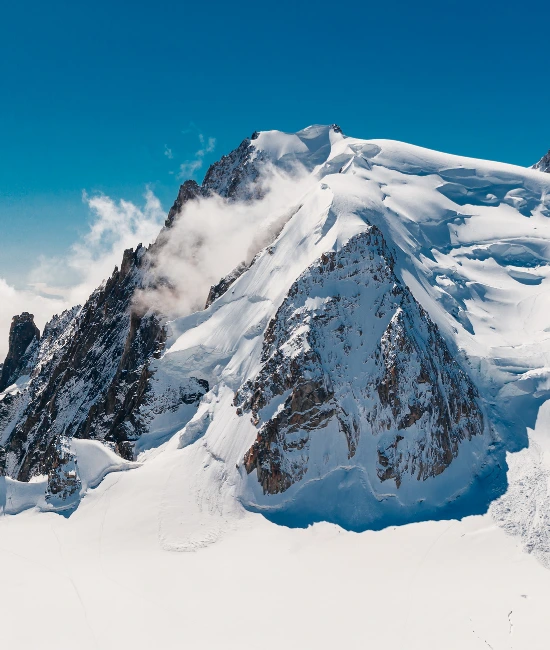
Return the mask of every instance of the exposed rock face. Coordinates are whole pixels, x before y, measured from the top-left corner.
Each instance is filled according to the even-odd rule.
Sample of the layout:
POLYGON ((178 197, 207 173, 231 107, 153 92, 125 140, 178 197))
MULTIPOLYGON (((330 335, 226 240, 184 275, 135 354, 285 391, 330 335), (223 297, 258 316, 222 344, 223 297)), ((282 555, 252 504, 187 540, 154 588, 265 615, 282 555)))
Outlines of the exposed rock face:
POLYGON ((261 196, 261 188, 255 184, 260 175, 260 168, 258 164, 262 159, 262 153, 256 150, 252 143, 252 138, 245 138, 239 147, 209 167, 202 185, 202 190, 206 195, 217 194, 222 197, 232 199, 250 200, 261 196))
POLYGON ((18 377, 24 374, 24 370, 31 361, 32 355, 40 338, 40 333, 34 322, 34 316, 26 311, 21 314, 13 317, 10 329, 8 353, 1 369, 0 382, 0 392, 16 381, 18 377))
POLYGON ((404 473, 408 472, 421 480, 442 473, 458 455, 460 442, 483 432, 483 416, 476 402, 478 395, 475 387, 451 355, 436 327, 427 314, 419 305, 415 305, 419 311, 412 315, 410 309, 401 308, 396 311, 380 342, 380 357, 382 373, 378 378, 376 387, 382 409, 371 417, 371 424, 376 430, 377 420, 382 414, 379 431, 385 425, 387 429, 397 433, 382 436, 378 448, 378 475, 381 480, 395 479, 397 486, 401 483, 404 473), (425 427, 425 435, 418 439, 416 448, 401 442, 416 423, 425 427), (425 341, 419 340, 415 331, 416 315, 421 315, 427 336, 425 341))
POLYGON ((378 228, 370 227, 368 231, 351 239, 340 251, 325 254, 299 277, 266 330, 260 372, 237 392, 235 402, 239 413, 249 412, 259 429, 256 440, 243 459, 248 474, 255 470, 265 495, 282 492, 305 477, 312 463, 324 455, 329 472, 339 443, 334 437, 341 436, 347 450, 345 462, 370 465, 380 481, 394 480, 398 488, 407 477, 422 480, 441 474, 458 455, 461 442, 484 432, 484 421, 475 387, 451 355, 435 324, 393 273, 393 259, 378 228), (324 441, 317 444, 314 458, 310 458, 315 437, 324 441))
POLYGON ((7 454, 6 468, 9 474, 25 482, 36 474, 49 474, 61 461, 56 455, 61 446, 58 441, 59 436, 93 438, 111 443, 122 457, 131 458, 133 454, 132 442, 142 433, 142 423, 137 412, 144 399, 149 375, 149 360, 161 352, 165 338, 164 327, 158 314, 137 312, 132 305, 133 294, 142 282, 145 250, 139 246, 135 252, 131 249, 125 251, 122 263, 105 284, 93 293, 84 307, 71 310, 52 320, 45 328, 28 390, 16 398, 12 410, 11 432, 4 444, 7 454))
POLYGON ((544 172, 550 173, 550 150, 546 155, 542 157, 540 161, 535 164, 532 168, 544 172))

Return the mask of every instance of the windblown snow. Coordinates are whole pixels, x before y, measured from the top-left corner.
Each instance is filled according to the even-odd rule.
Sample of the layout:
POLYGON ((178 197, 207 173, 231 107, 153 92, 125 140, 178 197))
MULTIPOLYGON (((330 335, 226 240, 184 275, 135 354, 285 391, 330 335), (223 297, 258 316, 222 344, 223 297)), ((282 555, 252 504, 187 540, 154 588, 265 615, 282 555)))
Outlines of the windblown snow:
MULTIPOLYGON (((336 648, 547 648, 550 630, 546 609, 550 592, 549 404, 550 385, 550 176, 534 169, 455 156, 389 140, 361 140, 343 135, 338 127, 313 126, 294 134, 272 131, 255 134, 245 147, 247 158, 238 182, 257 181, 256 167, 270 165, 286 178, 276 199, 245 192, 266 224, 277 224, 257 254, 236 269, 218 267, 227 277, 201 309, 170 320, 163 352, 150 363, 150 391, 138 414, 146 429, 134 443, 134 460, 124 460, 100 440, 68 438, 66 471, 79 487, 66 505, 51 497, 46 475, 25 483, 6 476, 0 478, 0 509, 0 539, 4 647, 153 648, 336 648)), ((25 409, 28 376, 23 376, 0 396, 25 409)), ((186 214, 207 210, 209 197, 184 204, 175 226, 184 233, 186 214)), ((4 445, 12 431, 7 424, 0 441, 4 445)))

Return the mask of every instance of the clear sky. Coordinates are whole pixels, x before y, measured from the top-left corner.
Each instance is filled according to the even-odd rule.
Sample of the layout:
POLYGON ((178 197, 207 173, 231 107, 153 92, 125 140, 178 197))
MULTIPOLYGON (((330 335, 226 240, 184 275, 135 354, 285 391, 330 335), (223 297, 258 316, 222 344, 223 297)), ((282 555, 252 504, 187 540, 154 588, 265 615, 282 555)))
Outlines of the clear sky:
POLYGON ((193 172, 200 181, 207 165, 255 130, 274 129, 294 131, 313 123, 339 123, 345 133, 364 138, 392 138, 450 152, 528 165, 540 158, 550 146, 550 59, 548 51, 549 4, 541 1, 393 1, 301 2, 297 0, 217 2, 153 2, 23 0, 2 4, 0 15, 0 277, 20 286, 39 254, 58 255, 86 230, 90 212, 82 200, 83 190, 139 202, 148 184, 167 209, 178 191, 180 166, 197 160, 196 151, 202 150, 203 166, 193 172))

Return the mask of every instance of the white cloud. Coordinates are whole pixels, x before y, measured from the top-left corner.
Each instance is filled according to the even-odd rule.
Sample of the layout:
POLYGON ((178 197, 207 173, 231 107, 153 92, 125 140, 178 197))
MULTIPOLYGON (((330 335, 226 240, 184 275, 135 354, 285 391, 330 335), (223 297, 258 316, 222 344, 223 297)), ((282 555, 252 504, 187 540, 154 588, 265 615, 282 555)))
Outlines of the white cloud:
POLYGON ((178 176, 181 179, 187 179, 192 177, 203 165, 205 155, 214 151, 216 144, 216 139, 212 137, 205 138, 203 134, 199 132, 198 136, 200 147, 195 153, 194 158, 185 162, 180 164, 180 170, 178 176))
POLYGON ((83 304, 93 290, 112 274, 115 266, 120 265, 123 252, 126 248, 135 248, 140 242, 147 246, 156 238, 166 216, 158 199, 149 189, 145 195, 145 203, 141 208, 130 202, 122 200, 117 202, 104 195, 90 196, 84 194, 83 199, 90 208, 91 218, 88 233, 70 248, 66 255, 58 257, 41 257, 36 267, 29 272, 28 286, 21 290, 15 288, 0 277, 0 362, 7 352, 9 329, 13 315, 26 311, 33 313, 38 327, 42 329, 51 316, 77 304, 83 304))
POLYGON ((169 159, 173 159, 174 157, 172 149, 165 145, 164 150, 164 155, 169 159))

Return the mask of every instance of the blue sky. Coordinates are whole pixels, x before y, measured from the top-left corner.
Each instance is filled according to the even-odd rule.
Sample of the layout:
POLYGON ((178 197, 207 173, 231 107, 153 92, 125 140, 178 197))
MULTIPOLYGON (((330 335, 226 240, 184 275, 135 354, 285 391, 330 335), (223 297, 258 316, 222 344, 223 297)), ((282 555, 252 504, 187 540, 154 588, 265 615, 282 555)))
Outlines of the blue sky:
POLYGON ((218 3, 97 1, 90 3, 52 1, 4 2, 0 16, 0 276, 19 287, 39 255, 58 255, 86 231, 90 213, 82 198, 82 191, 140 202, 148 184, 167 209, 178 191, 178 170, 202 148, 204 165, 194 173, 199 181, 210 163, 254 131, 275 128, 292 132, 312 123, 339 123, 347 134, 367 138, 393 138, 445 151, 527 165, 541 157, 550 146, 548 28, 550 10, 544 2, 461 1, 308 3, 296 1, 218 3))

